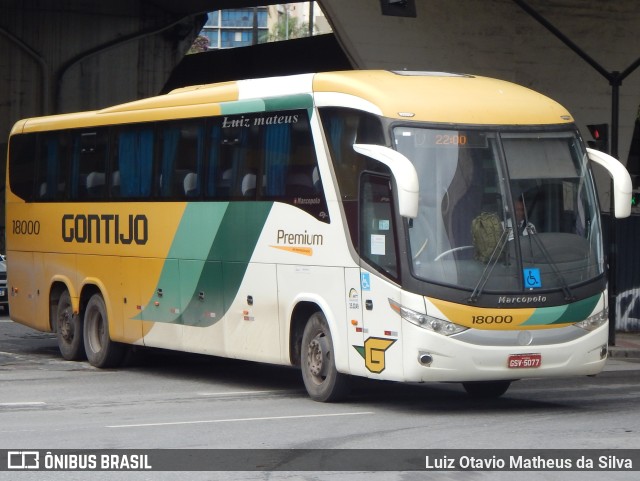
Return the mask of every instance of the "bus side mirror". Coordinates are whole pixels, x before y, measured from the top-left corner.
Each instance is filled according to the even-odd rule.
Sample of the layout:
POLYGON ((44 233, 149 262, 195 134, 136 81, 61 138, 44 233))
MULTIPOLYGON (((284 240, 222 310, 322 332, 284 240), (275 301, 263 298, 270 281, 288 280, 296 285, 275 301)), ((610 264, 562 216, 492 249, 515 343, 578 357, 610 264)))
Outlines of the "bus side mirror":
POLYGON ((354 144, 353 147, 355 151, 359 153, 382 163, 390 169, 395 181, 398 192, 398 206, 400 215, 410 218, 417 218, 418 210, 419 182, 417 173, 412 163, 402 154, 385 146, 366 144, 354 144))
POLYGON ((597 163, 607 170, 613 181, 612 195, 614 196, 614 214, 616 218, 624 218, 629 216, 631 212, 632 181, 628 172, 624 166, 615 158, 603 152, 589 148, 587 148, 588 159, 597 163))

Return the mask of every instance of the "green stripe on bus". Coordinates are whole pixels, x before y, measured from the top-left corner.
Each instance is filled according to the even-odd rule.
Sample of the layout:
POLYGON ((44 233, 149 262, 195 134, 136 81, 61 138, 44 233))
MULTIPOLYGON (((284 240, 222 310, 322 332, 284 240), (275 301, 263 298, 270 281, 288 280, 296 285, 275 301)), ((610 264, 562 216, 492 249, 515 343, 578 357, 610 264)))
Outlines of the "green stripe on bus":
POLYGON ((223 115, 234 115, 261 112, 265 111, 265 102, 261 99, 252 99, 248 100, 244 100, 220 103, 221 113, 223 115))
POLYGON ((313 106, 313 97, 309 94, 296 94, 287 96, 259 99, 252 99, 235 101, 220 103, 221 115, 235 115, 261 112, 302 109, 311 109, 313 106))
POLYGON ((569 304, 565 312, 554 324, 575 323, 584 320, 592 314, 601 296, 602 295, 596 295, 589 298, 585 299, 569 304))
POLYGON ((596 295, 589 298, 563 306, 546 307, 542 308, 537 308, 529 319, 522 324, 522 326, 533 325, 540 325, 563 324, 573 323, 581 321, 587 318, 594 310, 600 298, 600 295, 596 295))
POLYGON ((140 315, 140 319, 205 327, 219 321, 230 307, 237 294, 265 223, 273 204, 272 202, 225 202, 221 203, 192 203, 187 206, 154 294, 140 315), (154 304, 158 289, 163 289, 163 299, 158 299, 162 306, 159 310, 154 304), (172 313, 171 307, 178 309, 172 313))
POLYGON ((525 322, 521 324, 522 326, 533 325, 545 325, 554 324, 565 312, 567 306, 554 306, 552 307, 537 308, 529 318, 525 322))
POLYGON ((290 110, 301 109, 311 109, 313 106, 313 100, 311 94, 297 94, 288 96, 273 98, 264 98, 266 111, 290 110))

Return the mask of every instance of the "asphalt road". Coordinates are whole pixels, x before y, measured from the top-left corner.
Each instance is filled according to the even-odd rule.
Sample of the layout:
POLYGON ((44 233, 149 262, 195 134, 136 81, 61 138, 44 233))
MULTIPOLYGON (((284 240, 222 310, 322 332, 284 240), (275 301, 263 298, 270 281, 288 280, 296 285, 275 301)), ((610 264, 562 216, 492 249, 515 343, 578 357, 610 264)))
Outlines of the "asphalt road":
MULTIPOLYGON (((501 399, 480 402, 469 398, 458 384, 409 385, 358 380, 348 402, 336 404, 315 403, 307 397, 298 370, 233 360, 152 350, 140 350, 132 354, 126 366, 116 370, 99 370, 83 362, 67 362, 59 356, 53 335, 34 331, 9 321, 0 317, 0 449, 32 449, 37 450, 82 449, 280 449, 508 449, 521 448, 576 449, 636 449, 640 447, 640 362, 610 359, 604 372, 596 377, 517 381, 501 399)), ((349 472, 189 472, 181 479, 350 479, 514 479, 600 479, 637 479, 638 472, 565 472, 515 473, 511 472, 381 473, 349 472)), ((177 479, 173 472, 133 473, 106 473, 46 472, 46 479, 177 479)), ((0 472, 0 479, 45 479, 42 473, 0 472)))

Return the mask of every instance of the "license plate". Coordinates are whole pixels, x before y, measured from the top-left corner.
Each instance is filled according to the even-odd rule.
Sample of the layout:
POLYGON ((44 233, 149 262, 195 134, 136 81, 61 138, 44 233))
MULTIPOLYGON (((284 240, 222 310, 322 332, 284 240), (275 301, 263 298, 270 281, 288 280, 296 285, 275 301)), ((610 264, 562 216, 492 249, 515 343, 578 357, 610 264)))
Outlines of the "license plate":
POLYGON ((536 368, 541 366, 541 354, 537 353, 530 353, 528 354, 516 354, 508 356, 508 368, 536 368))

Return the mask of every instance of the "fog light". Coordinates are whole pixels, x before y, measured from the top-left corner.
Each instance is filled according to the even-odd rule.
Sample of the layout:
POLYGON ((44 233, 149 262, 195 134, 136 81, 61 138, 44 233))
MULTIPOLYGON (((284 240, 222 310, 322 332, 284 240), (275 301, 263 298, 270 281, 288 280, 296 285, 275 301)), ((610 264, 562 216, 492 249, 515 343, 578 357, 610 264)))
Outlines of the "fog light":
POLYGON ((420 353, 419 356, 419 363, 427 367, 428 367, 432 364, 433 360, 433 358, 430 354, 426 353, 420 353))
POLYGON ((605 359, 607 357, 608 349, 607 345, 605 344, 601 346, 600 357, 601 359, 605 359))

